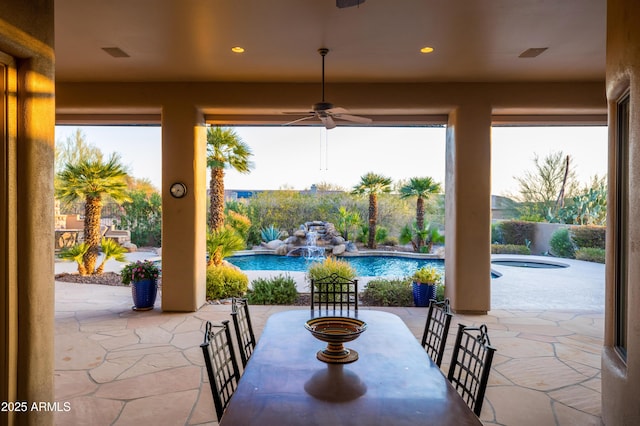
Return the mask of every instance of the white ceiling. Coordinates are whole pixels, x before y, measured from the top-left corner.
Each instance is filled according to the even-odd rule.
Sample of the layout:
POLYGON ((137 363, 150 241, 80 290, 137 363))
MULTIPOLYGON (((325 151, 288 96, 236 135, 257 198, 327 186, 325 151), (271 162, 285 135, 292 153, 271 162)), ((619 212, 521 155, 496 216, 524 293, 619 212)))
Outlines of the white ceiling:
POLYGON ((223 81, 246 82, 316 82, 320 80, 321 60, 316 49, 324 46, 331 50, 326 59, 326 82, 430 82, 605 81, 606 0, 368 0, 358 7, 338 9, 333 0, 57 0, 55 4, 56 20, 56 80, 63 82, 78 81, 223 81), (537 58, 517 58, 527 48, 549 47, 537 58), (102 51, 103 47, 119 47, 131 57, 115 58, 102 51), (436 52, 424 55, 418 52, 422 46, 433 46, 436 52), (233 54, 230 49, 238 44, 247 50, 242 54, 233 54))

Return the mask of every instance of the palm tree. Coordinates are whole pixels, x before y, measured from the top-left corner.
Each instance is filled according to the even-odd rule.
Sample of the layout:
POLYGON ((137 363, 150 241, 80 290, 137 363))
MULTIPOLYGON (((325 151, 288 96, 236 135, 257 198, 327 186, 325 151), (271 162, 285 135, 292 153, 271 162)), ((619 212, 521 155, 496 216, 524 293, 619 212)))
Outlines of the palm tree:
POLYGON ((59 186, 56 190, 57 197, 66 202, 74 202, 84 199, 85 205, 84 234, 84 240, 88 247, 83 257, 84 273, 91 275, 98 273, 95 269, 96 262, 101 241, 100 224, 103 197, 107 196, 116 202, 128 201, 126 180, 127 174, 118 155, 114 153, 106 163, 99 159, 82 160, 75 164, 67 163, 64 169, 58 173, 59 186))
POLYGON ((222 228, 224 224, 224 169, 230 167, 241 173, 249 173, 253 166, 249 159, 252 154, 250 148, 232 128, 226 128, 217 126, 208 128, 207 133, 207 167, 211 168, 210 193, 210 204, 209 227, 212 230, 217 230, 222 228))
MULTIPOLYGON (((400 194, 401 198, 417 197, 416 210, 416 227, 418 231, 424 230, 424 211, 425 200, 429 198, 431 194, 438 194, 441 190, 441 184, 436 182, 430 177, 414 177, 405 185, 400 188, 400 194)), ((417 250, 419 251, 424 244, 424 239, 419 237, 417 239, 417 250)))
POLYGON ((369 197, 369 209, 368 211, 369 217, 368 248, 376 248, 375 234, 376 236, 377 214, 377 202, 378 194, 383 193, 389 193, 391 190, 392 180, 387 177, 370 172, 361 177, 360 183, 353 188, 352 193, 356 195, 367 194, 369 197))

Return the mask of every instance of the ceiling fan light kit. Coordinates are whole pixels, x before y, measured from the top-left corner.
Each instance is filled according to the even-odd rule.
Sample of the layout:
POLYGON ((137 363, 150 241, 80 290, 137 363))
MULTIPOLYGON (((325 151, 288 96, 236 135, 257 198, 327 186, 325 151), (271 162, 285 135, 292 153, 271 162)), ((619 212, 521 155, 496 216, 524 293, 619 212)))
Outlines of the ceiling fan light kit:
POLYGON ((322 77, 321 82, 322 100, 314 104, 308 116, 284 124, 287 125, 291 125, 314 117, 319 119, 327 130, 335 128, 336 126, 334 119, 338 119, 363 124, 369 124, 373 121, 369 118, 363 117, 350 114, 346 109, 339 107, 335 107, 332 103, 325 101, 325 56, 329 53, 329 48, 319 48, 318 51, 322 58, 322 77))

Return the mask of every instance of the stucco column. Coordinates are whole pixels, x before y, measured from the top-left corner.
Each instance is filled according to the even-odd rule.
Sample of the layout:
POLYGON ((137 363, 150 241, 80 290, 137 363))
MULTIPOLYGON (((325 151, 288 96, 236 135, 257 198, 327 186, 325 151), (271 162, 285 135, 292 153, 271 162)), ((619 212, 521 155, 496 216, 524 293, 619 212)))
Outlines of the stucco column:
POLYGON ((206 302, 206 132, 203 115, 193 105, 183 104, 168 104, 163 107, 162 118, 162 208, 163 212, 162 229, 162 310, 167 311, 195 311, 206 302), (182 198, 174 198, 170 192, 170 185, 179 181, 187 186, 187 194, 182 198))
POLYGON ((490 310, 490 261, 491 165, 491 108, 489 104, 480 103, 476 104, 464 104, 453 111, 449 116, 446 143, 445 219, 446 227, 445 257, 446 297, 450 298, 453 311, 461 313, 485 313, 490 310))

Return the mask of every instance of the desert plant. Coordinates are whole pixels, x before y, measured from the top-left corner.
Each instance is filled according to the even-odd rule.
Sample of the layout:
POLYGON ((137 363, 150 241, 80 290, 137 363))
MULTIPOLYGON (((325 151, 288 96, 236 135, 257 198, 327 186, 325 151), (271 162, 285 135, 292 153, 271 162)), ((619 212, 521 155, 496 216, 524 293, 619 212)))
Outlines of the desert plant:
POLYGON ((569 258, 575 258, 575 248, 570 236, 569 229, 567 228, 560 228, 553 233, 550 240, 550 250, 551 254, 558 257, 569 258))
POLYGON ((233 229, 229 227, 224 227, 217 230, 207 232, 207 241, 206 239, 207 252, 209 255, 208 265, 221 265, 223 259, 237 251, 245 248, 245 243, 243 238, 233 229))
MULTIPOLYGON (((424 207, 425 199, 427 199, 433 194, 439 193, 441 190, 441 184, 436 182, 430 177, 421 177, 423 178, 414 177, 405 185, 400 188, 400 195, 402 198, 415 197, 417 198, 416 205, 416 226, 419 230, 424 228, 424 221, 425 209, 424 207)), ((417 251, 419 251, 424 243, 424 240, 417 240, 417 251)))
POLYGON ((411 282, 408 278, 401 279, 398 278, 394 279, 375 279, 370 281, 362 293, 361 299, 363 304, 371 306, 413 306, 413 296, 411 282))
POLYGON ((367 246, 372 249, 376 248, 376 241, 375 241, 378 216, 378 194, 387 193, 391 191, 392 180, 385 176, 375 174, 371 172, 361 176, 361 180, 353 189, 352 194, 357 195, 368 195, 369 200, 368 221, 369 229, 367 246))
POLYGON ((579 260, 600 263, 604 264, 606 260, 606 254, 605 249, 598 248, 592 247, 584 247, 586 248, 581 248, 575 251, 575 258, 579 260))
POLYGON ((246 241, 248 237, 251 226, 251 221, 247 216, 232 210, 227 210, 225 216, 225 223, 234 230, 246 241))
POLYGON ((78 272, 81 275, 86 275, 86 271, 84 267, 83 258, 84 255, 88 249, 88 244, 84 243, 76 244, 71 247, 63 249, 60 253, 59 257, 64 260, 69 260, 77 262, 78 272))
POLYGON ((101 274, 104 272, 104 268, 105 264, 109 259, 113 259, 119 262, 125 262, 126 260, 125 254, 127 250, 115 241, 111 239, 103 238, 101 244, 101 250, 103 254, 103 257, 102 261, 96 270, 96 274, 101 274))
POLYGON ((126 170, 118 155, 113 153, 107 162, 103 162, 101 158, 93 160, 84 160, 78 163, 67 163, 62 171, 57 174, 57 181, 56 195, 62 202, 73 202, 83 199, 85 203, 84 236, 88 248, 83 256, 84 270, 86 274, 96 274, 95 267, 101 241, 100 226, 100 221, 104 197, 109 197, 116 202, 128 201, 126 178, 127 176, 126 170))
POLYGON ((207 128, 207 167, 211 169, 210 182, 210 198, 209 227, 211 231, 222 229, 224 225, 224 172, 225 168, 231 168, 241 173, 249 173, 253 165, 250 160, 252 154, 249 147, 235 131, 234 129, 217 126, 207 128))
POLYGON ((292 304, 296 299, 298 295, 295 280, 289 275, 281 274, 270 278, 258 278, 252 281, 252 290, 249 290, 247 296, 249 304, 257 304, 270 305, 274 304, 285 305, 292 304))
POLYGON ((335 274, 343 278, 350 280, 354 279, 356 276, 356 272, 352 265, 346 261, 341 260, 329 257, 320 262, 313 262, 308 269, 307 275, 308 281, 317 280, 335 274))
POLYGON ((272 224, 268 227, 262 228, 260 232, 262 240, 262 241, 267 242, 268 242, 279 239, 282 235, 281 231, 275 228, 276 227, 272 224))
POLYGON ((376 229, 376 233, 375 238, 376 244, 380 244, 384 242, 387 238, 388 236, 388 232, 387 228, 380 226, 379 225, 376 229))
POLYGON ((239 297, 244 295, 247 290, 249 281, 247 276, 242 272, 234 267, 223 265, 211 265, 207 267, 206 276, 206 294, 208 300, 214 300, 232 297, 239 297))

